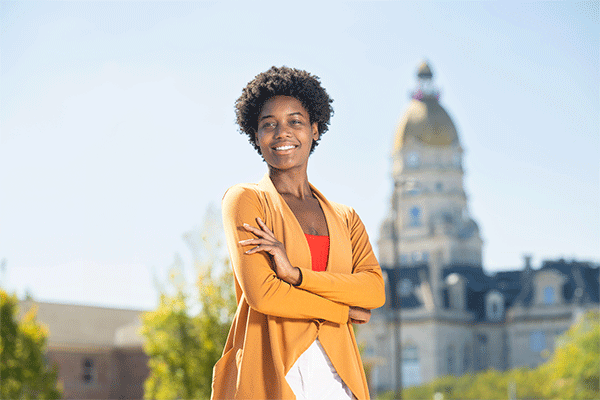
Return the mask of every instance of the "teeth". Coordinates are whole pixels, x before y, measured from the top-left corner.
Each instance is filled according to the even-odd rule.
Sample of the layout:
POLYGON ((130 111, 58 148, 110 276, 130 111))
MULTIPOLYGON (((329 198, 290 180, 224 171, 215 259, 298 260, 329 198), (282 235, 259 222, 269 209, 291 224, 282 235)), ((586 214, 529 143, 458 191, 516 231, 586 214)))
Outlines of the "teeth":
POLYGON ((288 146, 284 146, 276 147, 275 149, 279 151, 281 151, 288 150, 293 148, 296 146, 289 145, 288 146))

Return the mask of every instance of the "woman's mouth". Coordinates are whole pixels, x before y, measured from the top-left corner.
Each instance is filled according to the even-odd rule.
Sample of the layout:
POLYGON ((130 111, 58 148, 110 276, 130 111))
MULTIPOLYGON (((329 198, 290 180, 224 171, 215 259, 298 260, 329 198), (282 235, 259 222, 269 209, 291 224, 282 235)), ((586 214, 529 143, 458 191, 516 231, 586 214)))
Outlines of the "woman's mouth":
POLYGON ((286 145, 282 146, 278 146, 274 148, 277 151, 284 151, 293 149, 297 146, 291 145, 286 145))

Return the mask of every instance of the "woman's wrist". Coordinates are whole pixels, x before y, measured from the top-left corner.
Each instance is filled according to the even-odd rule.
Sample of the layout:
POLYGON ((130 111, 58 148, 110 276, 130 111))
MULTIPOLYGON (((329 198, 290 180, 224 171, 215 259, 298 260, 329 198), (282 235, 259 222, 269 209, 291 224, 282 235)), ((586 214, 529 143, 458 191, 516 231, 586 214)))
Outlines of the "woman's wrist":
POLYGON ((297 267, 294 267, 293 270, 293 275, 291 284, 294 286, 298 286, 302 283, 303 277, 301 270, 297 267))

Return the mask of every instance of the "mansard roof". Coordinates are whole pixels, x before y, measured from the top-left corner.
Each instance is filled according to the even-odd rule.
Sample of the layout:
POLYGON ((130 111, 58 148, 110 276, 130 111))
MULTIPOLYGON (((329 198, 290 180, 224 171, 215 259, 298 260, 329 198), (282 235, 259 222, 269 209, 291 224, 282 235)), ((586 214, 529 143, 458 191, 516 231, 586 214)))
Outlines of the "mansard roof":
POLYGON ((539 271, 556 270, 566 277, 562 289, 563 298, 566 303, 578 302, 582 304, 600 303, 600 291, 598 285, 599 273, 600 269, 588 262, 584 262, 557 260, 559 261, 545 261, 539 270, 526 269, 521 271, 500 271, 493 275, 487 275, 481 267, 466 265, 454 265, 444 268, 441 278, 445 279, 451 274, 456 273, 464 277, 466 281, 466 303, 467 309, 475 314, 477 320, 485 320, 485 297, 488 292, 495 290, 503 294, 505 310, 511 307, 517 302, 526 307, 532 306, 533 302, 535 289, 534 280, 535 274, 539 271), (576 295, 576 288, 582 289, 576 295))
POLYGON ((427 264, 419 264, 419 265, 400 267, 402 268, 390 268, 382 267, 388 276, 387 281, 388 285, 393 282, 396 286, 393 291, 390 290, 391 293, 395 293, 399 303, 395 303, 392 299, 392 307, 398 306, 404 309, 409 309, 421 307, 422 303, 419 299, 415 290, 410 291, 409 295, 405 296, 402 295, 396 291, 397 285, 404 280, 408 279, 410 281, 413 288, 419 287, 424 280, 429 281, 429 269, 427 264))
MULTIPOLYGON (((466 309, 473 313, 477 321, 486 321, 485 303, 486 295, 493 290, 500 292, 504 299, 504 305, 505 311, 518 303, 525 307, 530 307, 533 303, 535 290, 534 279, 536 274, 542 271, 555 270, 566 278, 562 288, 562 297, 566 303, 578 302, 583 304, 600 303, 599 276, 600 268, 596 265, 586 262, 558 260, 559 261, 544 261, 541 268, 536 270, 532 269, 500 271, 488 276, 481 266, 455 264, 447 267, 442 270, 441 278, 445 281, 450 274, 457 274, 465 278, 466 288, 466 309)), ((388 275, 388 282, 394 282, 397 286, 402 280, 409 279, 414 289, 419 286, 426 281, 430 281, 430 275, 429 264, 419 264, 397 268, 384 268, 388 275)), ((411 290, 409 294, 404 296, 396 293, 398 302, 393 304, 407 310, 423 306, 415 290, 411 290)), ((447 289, 443 289, 441 295, 447 296, 447 289)))
POLYGON ((568 262, 562 258, 556 261, 544 261, 540 270, 556 270, 565 276, 566 281, 563 287, 563 295, 566 302, 570 303, 576 301, 581 303, 600 302, 599 293, 599 274, 600 270, 597 265, 595 266, 588 262, 582 262, 574 261, 568 262), (576 288, 582 288, 580 296, 576 296, 576 288))

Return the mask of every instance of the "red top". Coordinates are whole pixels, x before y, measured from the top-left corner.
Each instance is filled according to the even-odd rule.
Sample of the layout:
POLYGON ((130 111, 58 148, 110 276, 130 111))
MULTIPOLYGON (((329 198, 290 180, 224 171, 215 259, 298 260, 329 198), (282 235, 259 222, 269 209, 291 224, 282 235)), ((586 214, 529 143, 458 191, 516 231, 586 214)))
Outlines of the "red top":
POLYGON ((325 271, 327 267, 328 256, 329 252, 329 244, 330 246, 329 236, 319 236, 315 235, 305 234, 311 253, 312 263, 312 271, 325 271))

